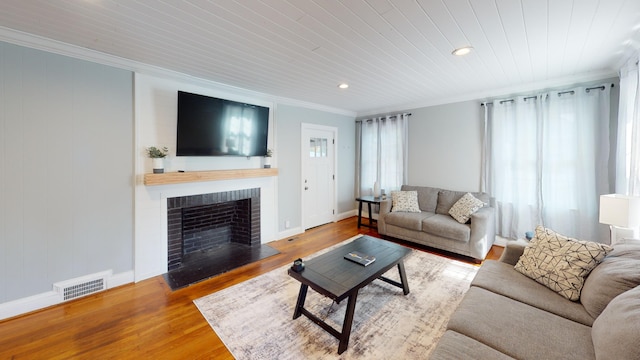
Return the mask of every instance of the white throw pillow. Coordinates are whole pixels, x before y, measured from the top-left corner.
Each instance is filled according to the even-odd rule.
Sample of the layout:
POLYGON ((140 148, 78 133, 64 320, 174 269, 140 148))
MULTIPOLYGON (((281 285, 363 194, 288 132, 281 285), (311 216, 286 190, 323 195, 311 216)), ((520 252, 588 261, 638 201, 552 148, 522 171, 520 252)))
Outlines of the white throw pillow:
POLYGON ((418 204, 418 200, 417 191, 391 191, 392 205, 392 212, 421 212, 418 204))
POLYGON ((573 301, 579 300, 582 288, 586 277, 603 259, 613 248, 607 245, 588 241, 582 241, 564 236, 538 225, 535 230, 535 236, 525 248, 523 254, 515 266, 516 270, 542 284, 566 298, 573 301))
POLYGON ((453 205, 449 211, 450 215, 459 222, 463 224, 467 222, 474 213, 484 206, 484 202, 476 198, 470 193, 466 193, 453 205))

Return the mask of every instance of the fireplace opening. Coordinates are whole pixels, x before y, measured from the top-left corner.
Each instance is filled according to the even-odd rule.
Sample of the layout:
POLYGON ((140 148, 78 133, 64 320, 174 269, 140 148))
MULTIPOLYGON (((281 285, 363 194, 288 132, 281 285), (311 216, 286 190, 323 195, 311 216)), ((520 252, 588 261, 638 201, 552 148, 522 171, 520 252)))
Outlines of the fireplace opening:
POLYGON ((225 192, 179 197, 167 199, 168 249, 168 273, 164 276, 172 289, 180 288, 278 253, 275 249, 260 243, 260 188, 225 192))

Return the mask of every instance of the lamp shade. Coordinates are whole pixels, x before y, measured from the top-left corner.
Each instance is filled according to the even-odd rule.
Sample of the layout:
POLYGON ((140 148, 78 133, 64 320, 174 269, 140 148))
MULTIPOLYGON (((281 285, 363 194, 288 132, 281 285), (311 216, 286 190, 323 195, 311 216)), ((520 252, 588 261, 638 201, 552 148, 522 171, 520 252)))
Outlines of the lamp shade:
POLYGON ((599 223, 628 228, 634 228, 640 226, 640 197, 617 194, 600 195, 600 200, 599 223))

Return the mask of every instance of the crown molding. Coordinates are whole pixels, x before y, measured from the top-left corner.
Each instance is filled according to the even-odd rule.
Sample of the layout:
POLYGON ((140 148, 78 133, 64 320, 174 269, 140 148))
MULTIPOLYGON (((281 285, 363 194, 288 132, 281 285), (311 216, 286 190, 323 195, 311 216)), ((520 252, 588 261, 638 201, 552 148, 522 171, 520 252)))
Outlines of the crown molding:
POLYGON ((212 81, 148 64, 120 57, 75 45, 70 44, 44 37, 0 26, 0 41, 73 58, 92 62, 138 73, 173 80, 186 82, 206 87, 213 87, 220 90, 240 95, 247 96, 286 105, 300 107, 354 117, 358 114, 354 111, 293 99, 267 94, 212 81))
POLYGON ((608 70, 593 72, 528 83, 483 91, 467 93, 458 96, 435 99, 431 99, 427 101, 410 103, 396 106, 392 108, 380 108, 356 114, 358 118, 368 116, 390 113, 395 113, 415 109, 434 106, 467 101, 485 101, 492 98, 509 97, 518 94, 560 87, 569 87, 590 82, 620 77, 616 71, 608 70))

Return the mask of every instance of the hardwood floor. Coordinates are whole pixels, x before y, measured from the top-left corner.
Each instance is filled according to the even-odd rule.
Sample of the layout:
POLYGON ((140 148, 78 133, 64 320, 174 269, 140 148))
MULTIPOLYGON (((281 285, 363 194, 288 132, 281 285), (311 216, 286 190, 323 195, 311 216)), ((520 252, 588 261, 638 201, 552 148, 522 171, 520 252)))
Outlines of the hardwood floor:
MULTIPOLYGON (((172 292, 161 275, 135 284, 130 284, 11 319, 0 321, 0 359, 68 359, 72 358, 93 359, 147 359, 234 359, 194 305, 193 300, 228 287, 287 264, 298 258, 307 256, 358 234, 378 236, 376 229, 362 228, 357 230, 357 217, 307 230, 304 234, 268 243, 282 253, 185 288, 172 292)), ((498 259, 503 248, 494 246, 488 255, 487 259, 498 259)), ((449 253, 446 257, 455 257, 449 253)))

